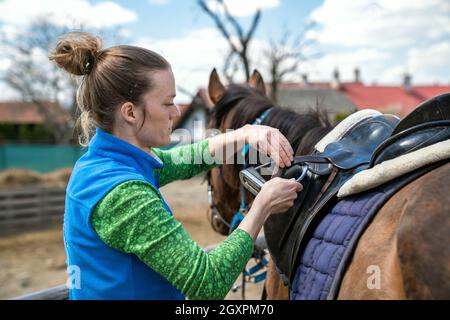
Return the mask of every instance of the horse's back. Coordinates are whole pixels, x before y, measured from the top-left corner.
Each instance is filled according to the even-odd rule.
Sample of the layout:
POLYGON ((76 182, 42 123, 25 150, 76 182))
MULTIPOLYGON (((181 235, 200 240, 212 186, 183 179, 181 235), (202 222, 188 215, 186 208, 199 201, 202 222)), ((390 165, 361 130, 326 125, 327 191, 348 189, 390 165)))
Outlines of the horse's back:
POLYGON ((448 245, 450 238, 448 231, 450 227, 450 163, 446 163, 407 185, 400 190, 383 206, 362 236, 355 251, 353 259, 347 270, 341 285, 338 299, 450 299, 450 249, 448 245))

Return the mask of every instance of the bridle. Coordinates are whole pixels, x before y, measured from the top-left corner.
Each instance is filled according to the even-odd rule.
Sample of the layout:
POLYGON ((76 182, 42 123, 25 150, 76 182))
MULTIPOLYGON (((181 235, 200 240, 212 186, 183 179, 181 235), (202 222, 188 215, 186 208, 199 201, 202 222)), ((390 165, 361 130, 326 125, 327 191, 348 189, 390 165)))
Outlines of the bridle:
MULTIPOLYGON (((228 234, 231 234, 234 230, 244 218, 248 211, 249 207, 246 201, 246 194, 245 189, 242 183, 239 183, 239 187, 241 196, 240 206, 238 210, 234 215, 230 223, 227 222, 218 209, 212 198, 212 195, 214 191, 211 182, 211 170, 209 170, 206 175, 207 182, 208 186, 208 202, 211 214, 210 218, 212 227, 215 231, 221 233, 216 228, 214 224, 215 219, 217 219, 223 223, 228 229, 228 234)), ((271 111, 273 110, 273 106, 263 112, 252 124, 260 125, 271 111)), ((246 144, 242 150, 242 154, 244 161, 243 167, 245 169, 247 165, 245 160, 250 148, 249 144, 246 144)), ((231 212, 234 211, 219 197, 220 204, 224 207, 231 212)), ((222 170, 222 164, 219 168, 219 170, 222 170)))
MULTIPOLYGON (((210 218, 212 227, 216 232, 220 233, 220 231, 216 229, 216 227, 214 223, 214 221, 218 219, 221 222, 230 230, 230 225, 226 220, 221 214, 213 200, 212 197, 213 191, 214 193, 213 187, 211 183, 211 170, 210 170, 206 173, 208 202, 211 214, 210 218)), ((231 212, 232 210, 227 203, 222 200, 220 196, 219 198, 220 204, 225 207, 231 212)))

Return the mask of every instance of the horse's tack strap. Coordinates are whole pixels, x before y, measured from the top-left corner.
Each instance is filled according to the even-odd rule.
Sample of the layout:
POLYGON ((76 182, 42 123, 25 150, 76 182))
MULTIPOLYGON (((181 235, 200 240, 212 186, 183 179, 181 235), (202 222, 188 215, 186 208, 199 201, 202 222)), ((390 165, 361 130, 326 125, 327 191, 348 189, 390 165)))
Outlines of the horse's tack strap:
MULTIPOLYGON (((275 107, 272 107, 263 112, 263 114, 255 120, 252 124, 255 125, 260 125, 268 115, 273 109, 275 107)), ((243 149, 242 151, 242 155, 244 158, 244 160, 246 156, 249 151, 250 145, 248 144, 246 144, 243 149)))

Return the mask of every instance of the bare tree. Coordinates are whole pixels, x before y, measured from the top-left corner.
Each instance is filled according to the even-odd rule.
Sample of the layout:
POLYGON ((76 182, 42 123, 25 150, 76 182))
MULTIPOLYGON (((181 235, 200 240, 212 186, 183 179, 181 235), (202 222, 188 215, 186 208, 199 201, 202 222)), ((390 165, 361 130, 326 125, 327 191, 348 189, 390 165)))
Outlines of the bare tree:
POLYGON ((316 25, 311 23, 306 26, 304 31, 296 37, 288 30, 286 28, 278 42, 272 39, 269 42, 269 48, 264 53, 268 61, 270 78, 270 87, 271 85, 270 96, 271 100, 276 103, 278 99, 278 90, 279 86, 288 75, 298 73, 300 64, 306 60, 316 58, 320 56, 320 53, 306 54, 305 51, 315 44, 315 40, 306 38, 306 33, 316 25))
MULTIPOLYGON (((83 31, 87 29, 82 25, 77 25, 73 22, 73 27, 54 25, 48 17, 39 17, 17 35, 12 36, 4 33, 0 33, 0 45, 4 48, 3 55, 11 62, 11 66, 0 78, 10 87, 19 93, 23 101, 33 103, 44 118, 44 126, 51 132, 56 143, 66 143, 72 140, 74 121, 77 115, 76 98, 76 93, 78 86, 78 81, 76 77, 70 76, 48 60, 48 55, 58 38, 69 31, 83 31), (55 112, 55 108, 50 107, 56 105, 68 108, 71 120, 61 121, 62 113, 55 112)), ((92 30, 104 38, 111 38, 117 41, 121 37, 118 28, 107 28, 92 30)))
MULTIPOLYGON (((75 79, 66 76, 46 59, 50 47, 59 36, 69 31, 69 28, 52 25, 46 18, 41 18, 33 22, 27 29, 12 37, 4 33, 0 35, 0 41, 5 51, 6 56, 11 63, 11 65, 2 76, 2 80, 9 86, 20 94, 22 100, 34 104, 44 119, 44 125, 53 135, 55 141, 59 143, 67 142, 71 137, 71 132, 70 127, 73 121, 61 121, 62 113, 55 112, 55 109, 48 106, 59 104, 59 97, 62 92, 72 96, 72 105, 76 104, 74 100, 77 85, 75 79)), ((75 108, 73 105, 70 109, 74 112, 75 108)))
POLYGON ((249 44, 254 34, 260 20, 261 14, 261 10, 257 10, 253 17, 249 30, 245 33, 242 27, 235 18, 229 11, 223 0, 215 0, 221 10, 214 12, 207 5, 204 0, 198 0, 198 4, 205 13, 209 15, 214 22, 216 26, 226 40, 230 48, 230 50, 225 60, 224 67, 224 73, 227 77, 229 81, 232 81, 234 75, 242 66, 247 82, 250 78, 250 59, 248 53, 249 44), (232 35, 234 31, 237 44, 234 40, 232 35))

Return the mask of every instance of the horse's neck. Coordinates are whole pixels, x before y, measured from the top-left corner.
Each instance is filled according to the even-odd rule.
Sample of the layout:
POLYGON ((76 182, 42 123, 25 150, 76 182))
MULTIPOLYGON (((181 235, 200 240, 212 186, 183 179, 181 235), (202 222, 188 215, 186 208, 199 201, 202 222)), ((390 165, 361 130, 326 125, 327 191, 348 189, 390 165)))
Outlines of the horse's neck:
MULTIPOLYGON (((332 125, 322 124, 319 119, 315 119, 318 121, 318 126, 306 129, 303 131, 298 129, 302 128, 294 127, 300 132, 293 135, 288 133, 293 129, 292 123, 305 123, 301 121, 303 117, 309 117, 312 115, 304 114, 300 114, 290 110, 276 106, 273 106, 272 110, 263 123, 265 125, 277 128, 287 137, 292 146, 295 151, 295 155, 308 154, 315 144, 332 129, 332 125), (278 121, 275 119, 285 119, 290 121, 278 121), (276 118, 272 116, 276 114, 276 118)), ((234 107, 227 113, 221 122, 221 132, 225 132, 230 129, 234 130, 238 129, 233 126, 234 123, 239 123, 252 124, 257 118, 245 119, 240 119, 241 115, 237 113, 237 108, 234 107)))

